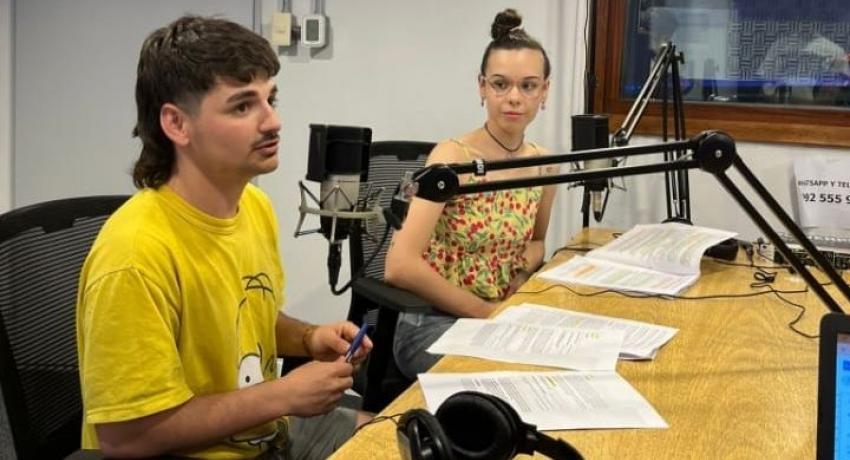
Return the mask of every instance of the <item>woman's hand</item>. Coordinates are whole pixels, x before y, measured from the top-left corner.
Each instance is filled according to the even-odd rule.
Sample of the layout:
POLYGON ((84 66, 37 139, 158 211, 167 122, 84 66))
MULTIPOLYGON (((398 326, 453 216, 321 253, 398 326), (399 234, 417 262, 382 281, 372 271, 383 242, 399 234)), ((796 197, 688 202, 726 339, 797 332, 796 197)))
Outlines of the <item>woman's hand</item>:
MULTIPOLYGON (((342 321, 320 326, 314 330, 309 339, 305 341, 309 355, 318 361, 334 361, 347 353, 359 329, 352 322, 342 321)), ((371 350, 373 345, 369 337, 365 336, 358 350, 356 350, 351 360, 351 364, 356 365, 363 361, 371 350)))
POLYGON ((504 296, 504 300, 508 298, 519 290, 519 288, 531 277, 531 273, 524 269, 517 272, 510 282, 507 290, 504 296))

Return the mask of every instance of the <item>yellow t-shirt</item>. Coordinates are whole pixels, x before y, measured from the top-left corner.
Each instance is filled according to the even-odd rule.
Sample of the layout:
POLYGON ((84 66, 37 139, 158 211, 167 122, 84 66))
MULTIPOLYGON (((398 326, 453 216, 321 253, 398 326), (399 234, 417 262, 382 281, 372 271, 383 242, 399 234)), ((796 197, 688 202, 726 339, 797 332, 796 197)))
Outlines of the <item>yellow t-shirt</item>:
MULTIPOLYGON (((241 197, 237 215, 229 219, 216 219, 192 207, 166 186, 140 191, 109 218, 96 240, 82 270, 77 305, 77 340, 84 411, 82 447, 98 448, 94 424, 130 420, 149 415, 183 404, 194 396, 226 392, 277 377, 274 321, 283 302, 284 277, 278 253, 278 228, 270 202, 265 194, 249 183, 241 197)), ((221 458, 256 456, 285 437, 285 424, 271 422, 202 450, 176 453, 182 455, 221 458)))

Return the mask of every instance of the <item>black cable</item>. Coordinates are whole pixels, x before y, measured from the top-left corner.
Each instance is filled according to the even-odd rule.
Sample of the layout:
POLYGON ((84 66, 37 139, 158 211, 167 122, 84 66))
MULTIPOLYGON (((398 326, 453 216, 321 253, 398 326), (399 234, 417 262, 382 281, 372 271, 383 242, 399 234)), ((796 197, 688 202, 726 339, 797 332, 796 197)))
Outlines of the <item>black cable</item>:
POLYGON ((591 243, 586 243, 589 244, 594 245, 594 247, 572 246, 564 246, 559 248, 554 251, 552 255, 553 257, 559 253, 565 251, 584 252, 588 252, 602 245, 591 243))
POLYGON ((757 265, 751 262, 749 264, 733 262, 726 261, 722 259, 712 258, 713 262, 723 265, 749 268, 762 269, 787 269, 790 267, 786 265, 757 265))
POLYGON ((594 61, 595 50, 591 50, 588 45, 588 30, 591 19, 591 4, 593 0, 587 0, 585 10, 586 16, 584 24, 583 39, 584 49, 586 53, 585 60, 585 70, 584 68, 586 89, 585 94, 585 103, 586 113, 593 113, 593 100, 597 82, 595 74, 594 61))
MULTIPOLYGON (((778 290, 768 284, 754 283, 749 286, 752 288, 766 288, 766 290, 743 294, 724 294, 705 296, 684 296, 657 294, 635 294, 625 291, 620 291, 607 289, 589 293, 582 293, 577 291, 566 285, 560 284, 554 284, 540 290, 534 291, 521 290, 516 292, 518 294, 535 294, 542 293, 554 288, 561 288, 566 289, 572 293, 581 297, 592 297, 607 293, 612 293, 621 295, 625 297, 641 299, 644 298, 655 298, 668 300, 672 299, 679 300, 705 300, 735 298, 744 298, 755 297, 767 294, 774 294, 782 301, 799 309, 800 313, 788 325, 790 330, 806 338, 815 339, 820 336, 808 334, 794 327, 802 318, 807 310, 805 306, 793 302, 782 296, 782 294, 799 294, 809 292, 808 288, 797 290, 778 290)), ((828 285, 831 283, 822 283, 822 285, 828 285)))
POLYGON ((398 427, 398 422, 394 417, 400 417, 404 414, 398 413, 393 415, 383 416, 377 416, 365 423, 356 428, 352 434, 352 437, 365 427, 374 424, 382 422, 388 420, 392 421, 398 427))
POLYGON ((384 233, 380 241, 365 263, 353 274, 348 282, 344 286, 339 289, 336 288, 336 281, 334 278, 331 283, 331 292, 335 295, 341 295, 350 288, 354 280, 362 276, 366 269, 378 254, 384 245, 389 235, 391 227, 390 225, 386 225, 384 233))
MULTIPOLYGON (((765 293, 773 293, 778 298, 787 304, 797 308, 799 312, 793 320, 787 324, 790 330, 808 339, 818 339, 820 335, 814 335, 808 334, 794 327, 802 318, 808 309, 804 306, 791 301, 781 295, 782 291, 777 290, 771 286, 766 285, 762 286, 768 289, 765 293)), ((808 288, 804 290, 804 292, 808 291, 808 288)))
MULTIPOLYGON (((554 288, 561 288, 566 289, 572 293, 582 297, 592 297, 607 293, 614 293, 625 297, 641 299, 646 298, 654 298, 668 300, 674 299, 677 300, 704 300, 734 298, 743 298, 754 297, 768 293, 768 291, 740 294, 721 294, 706 296, 683 296, 663 294, 642 294, 616 290, 607 289, 589 293, 582 293, 575 290, 567 285, 559 284, 553 284, 543 289, 535 291, 522 290, 515 293, 519 294, 535 294, 542 293, 554 288)), ((777 289, 777 292, 784 294, 795 294, 808 292, 806 288, 805 290, 782 291, 777 289)))

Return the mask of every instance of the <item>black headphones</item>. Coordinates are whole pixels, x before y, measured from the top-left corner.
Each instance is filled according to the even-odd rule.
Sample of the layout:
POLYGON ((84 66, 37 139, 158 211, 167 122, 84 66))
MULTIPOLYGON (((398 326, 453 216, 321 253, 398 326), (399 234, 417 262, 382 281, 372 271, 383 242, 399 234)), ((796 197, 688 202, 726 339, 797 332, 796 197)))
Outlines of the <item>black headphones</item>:
POLYGON ((414 460, 499 460, 512 458, 518 454, 530 454, 537 451, 555 460, 583 460, 582 455, 566 442, 554 439, 537 431, 535 426, 523 422, 516 411, 507 403, 495 396, 471 391, 464 391, 452 395, 440 405, 435 416, 422 409, 415 409, 405 412, 398 423, 397 434, 403 457, 414 460))

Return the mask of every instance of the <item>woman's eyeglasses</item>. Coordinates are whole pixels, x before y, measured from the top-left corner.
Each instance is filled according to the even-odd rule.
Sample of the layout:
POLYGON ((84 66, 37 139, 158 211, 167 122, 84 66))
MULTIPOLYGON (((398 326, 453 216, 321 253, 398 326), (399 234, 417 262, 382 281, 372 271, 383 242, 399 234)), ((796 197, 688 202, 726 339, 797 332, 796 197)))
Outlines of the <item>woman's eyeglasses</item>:
POLYGON ((490 77, 481 77, 496 95, 503 96, 509 93, 514 86, 518 87, 521 94, 526 97, 533 98, 539 96, 543 86, 543 81, 537 77, 532 77, 524 79, 519 82, 515 82, 500 76, 492 76, 490 77))

